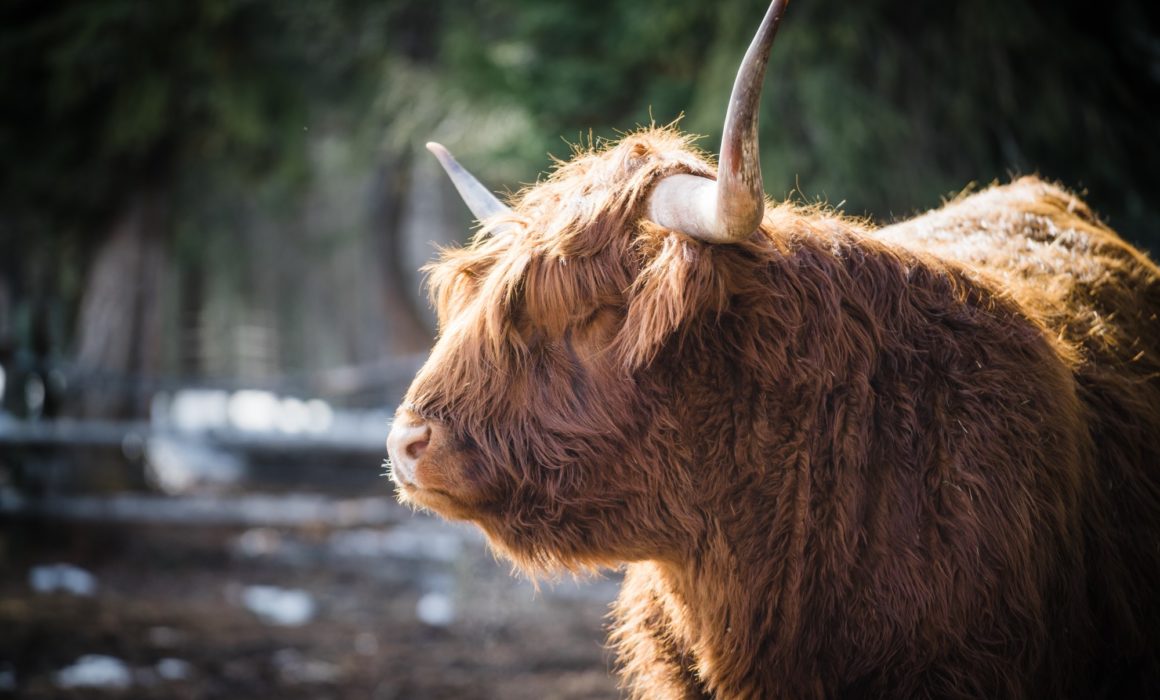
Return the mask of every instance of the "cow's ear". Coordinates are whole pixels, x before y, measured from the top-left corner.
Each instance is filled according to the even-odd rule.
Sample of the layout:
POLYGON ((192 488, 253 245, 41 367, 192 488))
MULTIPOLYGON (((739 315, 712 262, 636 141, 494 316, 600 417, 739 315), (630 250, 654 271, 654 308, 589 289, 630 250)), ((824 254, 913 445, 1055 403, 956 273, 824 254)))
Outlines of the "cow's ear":
POLYGON ((649 364, 670 340, 679 340, 689 329, 689 321, 708 309, 723 309, 727 298, 726 283, 713 266, 713 246, 704 244, 674 232, 666 232, 656 239, 659 244, 646 257, 646 262, 629 291, 624 323, 614 341, 614 347, 622 367, 630 372, 649 364))

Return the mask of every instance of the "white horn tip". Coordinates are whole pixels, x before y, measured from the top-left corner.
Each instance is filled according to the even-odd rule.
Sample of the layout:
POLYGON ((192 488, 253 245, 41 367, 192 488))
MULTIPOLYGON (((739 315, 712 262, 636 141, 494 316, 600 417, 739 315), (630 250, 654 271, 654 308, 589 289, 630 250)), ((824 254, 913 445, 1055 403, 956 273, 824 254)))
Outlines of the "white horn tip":
POLYGON ((436 158, 447 174, 456 189, 477 220, 482 221, 492 216, 508 212, 511 210, 493 194, 456 160, 446 148, 437 142, 426 142, 426 147, 436 158))

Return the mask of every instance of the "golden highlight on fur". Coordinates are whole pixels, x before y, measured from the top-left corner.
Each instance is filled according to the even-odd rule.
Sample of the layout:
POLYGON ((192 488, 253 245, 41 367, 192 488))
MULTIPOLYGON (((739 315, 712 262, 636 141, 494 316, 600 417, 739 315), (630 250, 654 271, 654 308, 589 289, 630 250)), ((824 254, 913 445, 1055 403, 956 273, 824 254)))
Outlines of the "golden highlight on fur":
POLYGON ((431 291, 440 319, 440 339, 407 395, 405 408, 437 428, 419 467, 425 487, 403 493, 404 500, 481 526, 496 549, 531 574, 627 565, 611 633, 626 691, 634 698, 1143 698, 1160 689, 1160 269, 1098 221, 1080 200, 1033 177, 966 196, 916 219, 879 230, 818 208, 768 206, 761 229, 740 244, 711 246, 649 223, 641 209, 657 179, 680 171, 713 177, 714 167, 673 129, 648 129, 578 154, 545 181, 513 197, 511 214, 430 268, 431 291))

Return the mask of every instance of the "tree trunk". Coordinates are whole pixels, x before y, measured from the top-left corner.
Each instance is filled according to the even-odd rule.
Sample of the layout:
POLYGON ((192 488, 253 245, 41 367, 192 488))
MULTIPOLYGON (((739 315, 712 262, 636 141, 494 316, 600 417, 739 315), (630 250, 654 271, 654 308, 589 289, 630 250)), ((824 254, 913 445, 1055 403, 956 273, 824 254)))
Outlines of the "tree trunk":
POLYGON ((76 359, 82 376, 92 376, 93 380, 84 379, 79 402, 81 416, 95 418, 132 418, 145 416, 149 400, 139 386, 140 379, 159 373, 163 320, 162 294, 168 262, 168 246, 171 212, 168 196, 160 190, 149 189, 137 192, 113 221, 108 236, 99 249, 89 273, 78 317, 76 359))
POLYGON ((418 287, 413 271, 405 268, 409 262, 407 253, 406 226, 412 181, 412 159, 406 154, 387 158, 381 166, 372 196, 372 227, 384 281, 383 310, 387 319, 387 354, 393 356, 409 354, 424 351, 430 346, 433 331, 420 310, 418 287))

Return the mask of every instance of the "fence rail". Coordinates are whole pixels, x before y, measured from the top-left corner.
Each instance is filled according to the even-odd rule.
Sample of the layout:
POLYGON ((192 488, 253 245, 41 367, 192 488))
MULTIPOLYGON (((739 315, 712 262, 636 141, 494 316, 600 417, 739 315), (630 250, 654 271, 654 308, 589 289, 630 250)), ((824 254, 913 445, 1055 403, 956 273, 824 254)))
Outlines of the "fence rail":
POLYGON ((219 429, 191 432, 155 426, 145 421, 105 421, 62 419, 50 421, 29 421, 0 418, 0 446, 19 447, 123 447, 127 445, 142 444, 152 438, 163 437, 194 441, 222 449, 243 452, 286 451, 348 452, 385 453, 386 422, 381 413, 373 413, 361 420, 340 421, 329 431, 318 433, 287 434, 273 431, 265 432, 219 429))

